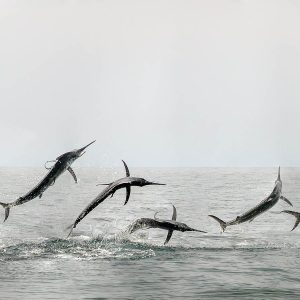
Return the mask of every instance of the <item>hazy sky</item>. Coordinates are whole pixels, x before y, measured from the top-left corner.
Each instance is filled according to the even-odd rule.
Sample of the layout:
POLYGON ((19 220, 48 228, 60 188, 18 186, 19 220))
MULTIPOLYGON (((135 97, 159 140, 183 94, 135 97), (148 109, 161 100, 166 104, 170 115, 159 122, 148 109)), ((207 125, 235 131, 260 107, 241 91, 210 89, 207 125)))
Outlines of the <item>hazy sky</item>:
POLYGON ((300 1, 242 1, 158 0, 144 1, 140 0, 48 1, 0 1, 0 134, 1 146, 0 166, 40 166, 47 160, 97 139, 96 143, 75 165, 102 166, 121 166, 121 159, 127 160, 129 166, 278 166, 300 166, 300 1))

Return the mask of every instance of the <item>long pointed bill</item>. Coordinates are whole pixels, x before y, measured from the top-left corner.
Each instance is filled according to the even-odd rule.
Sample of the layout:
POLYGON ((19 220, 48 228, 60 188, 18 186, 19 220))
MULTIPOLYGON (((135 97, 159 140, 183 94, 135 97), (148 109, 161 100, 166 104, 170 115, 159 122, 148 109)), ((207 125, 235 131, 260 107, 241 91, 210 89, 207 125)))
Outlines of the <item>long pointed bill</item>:
POLYGON ((277 180, 278 180, 282 179, 280 177, 280 165, 278 171, 278 176, 277 180))
POLYGON ((95 140, 85 146, 79 149, 79 151, 83 151, 84 150, 89 146, 95 142, 97 140, 95 140))
POLYGON ((208 233, 205 231, 199 230, 188 226, 188 229, 185 231, 193 231, 197 232, 208 233))
POLYGON ((192 231, 200 232, 205 233, 206 233, 208 232, 200 230, 194 229, 192 231))
POLYGON ((152 182, 147 182, 147 185, 167 185, 165 184, 152 182))
POLYGON ((80 155, 81 156, 85 153, 84 150, 89 146, 95 142, 97 140, 95 140, 85 146, 77 150, 77 151, 80 155))

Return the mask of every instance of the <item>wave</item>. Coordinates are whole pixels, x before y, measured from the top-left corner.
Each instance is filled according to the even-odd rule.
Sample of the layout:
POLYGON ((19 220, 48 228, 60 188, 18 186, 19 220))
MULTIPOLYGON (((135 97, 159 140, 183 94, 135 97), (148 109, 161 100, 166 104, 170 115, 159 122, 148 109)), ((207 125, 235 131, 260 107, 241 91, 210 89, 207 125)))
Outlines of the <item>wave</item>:
POLYGON ((165 255, 175 257, 186 256, 187 252, 210 251, 208 252, 245 251, 275 251, 283 249, 300 249, 298 245, 289 244, 285 243, 275 244, 268 241, 259 241, 247 240, 230 244, 214 236, 211 236, 203 240, 199 246, 193 246, 184 244, 163 246, 162 244, 149 240, 142 240, 135 236, 133 241, 126 233, 122 233, 112 236, 98 235, 97 238, 81 235, 69 239, 53 238, 45 238, 41 240, 17 243, 9 245, 3 245, 0 249, 0 261, 10 261, 40 259, 73 259, 78 260, 82 259, 127 260, 136 260, 165 255))

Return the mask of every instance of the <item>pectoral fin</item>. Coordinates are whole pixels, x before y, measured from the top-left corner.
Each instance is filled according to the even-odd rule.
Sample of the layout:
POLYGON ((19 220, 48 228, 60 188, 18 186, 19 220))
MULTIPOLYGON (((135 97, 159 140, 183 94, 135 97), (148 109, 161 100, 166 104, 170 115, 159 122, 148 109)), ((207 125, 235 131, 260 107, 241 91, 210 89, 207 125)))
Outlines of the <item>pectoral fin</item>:
POLYGON ((288 199, 283 196, 281 196, 280 199, 284 201, 290 205, 290 206, 294 206, 293 205, 288 199))
POLYGON ((41 199, 43 194, 41 193, 39 196, 40 200, 41 199))
POLYGON ((131 188, 129 184, 127 187, 126 185, 126 199, 124 205, 126 205, 129 199, 131 190, 131 188))
POLYGON ((167 243, 168 243, 172 236, 173 232, 173 230, 169 230, 168 233, 167 237, 164 243, 165 246, 167 243))
POLYGON ((74 179, 75 183, 77 183, 77 179, 76 175, 71 167, 68 167, 67 169, 70 173, 74 179))

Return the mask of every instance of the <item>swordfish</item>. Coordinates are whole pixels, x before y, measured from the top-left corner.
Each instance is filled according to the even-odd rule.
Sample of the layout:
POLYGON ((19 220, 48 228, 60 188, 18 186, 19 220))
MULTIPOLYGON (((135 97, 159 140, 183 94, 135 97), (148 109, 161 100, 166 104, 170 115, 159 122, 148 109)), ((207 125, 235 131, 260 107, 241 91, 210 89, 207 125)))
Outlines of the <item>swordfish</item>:
POLYGON ((128 227, 127 232, 131 234, 140 229, 154 228, 158 228, 166 230, 168 230, 168 232, 164 245, 166 245, 172 237, 173 231, 179 231, 183 232, 190 231, 194 231, 198 232, 207 233, 207 232, 189 227, 189 226, 184 223, 178 222, 176 221, 177 217, 177 211, 174 205, 172 205, 173 207, 173 211, 172 220, 159 219, 155 217, 157 213, 154 215, 154 219, 150 218, 144 218, 138 219, 134 222, 128 227))
POLYGON ((14 202, 10 203, 4 203, 0 202, 0 204, 5 210, 5 215, 4 222, 6 221, 9 215, 10 209, 11 207, 21 205, 37 197, 41 198, 44 191, 54 184, 57 178, 67 170, 68 170, 74 179, 77 184, 77 179, 75 173, 71 167, 72 163, 84 154, 86 148, 95 142, 95 140, 87 145, 77 150, 70 151, 63 154, 58 157, 54 160, 55 164, 50 168, 45 167, 50 170, 43 179, 32 189, 29 192, 15 200, 14 202))
POLYGON ((208 215, 217 221, 220 225, 224 233, 226 227, 243 223, 249 221, 249 222, 253 221, 256 217, 270 209, 276 204, 279 200, 280 199, 292 206, 292 204, 288 199, 283 196, 282 195, 282 183, 280 175, 280 168, 279 166, 278 172, 278 176, 275 182, 275 186, 273 190, 270 195, 260 202, 258 205, 251 209, 246 212, 240 216, 237 216, 236 219, 226 222, 217 217, 213 215, 208 215))
POLYGON ((118 190, 124 188, 126 189, 126 199, 124 205, 126 205, 129 199, 131 191, 131 186, 137 186, 142 187, 148 185, 166 185, 161 183, 149 182, 143 178, 137 177, 131 177, 127 164, 122 160, 125 168, 126 173, 126 177, 117 180, 111 183, 105 184, 99 184, 102 185, 108 185, 89 205, 82 211, 73 224, 66 228, 71 229, 68 236, 69 237, 73 230, 82 219, 107 198, 110 196, 113 197, 114 193, 118 190))

